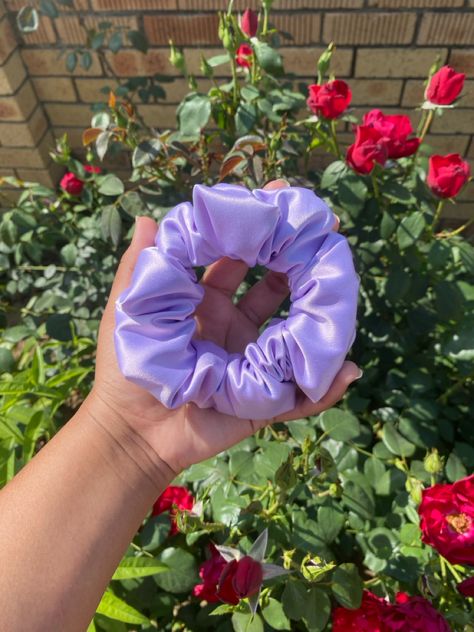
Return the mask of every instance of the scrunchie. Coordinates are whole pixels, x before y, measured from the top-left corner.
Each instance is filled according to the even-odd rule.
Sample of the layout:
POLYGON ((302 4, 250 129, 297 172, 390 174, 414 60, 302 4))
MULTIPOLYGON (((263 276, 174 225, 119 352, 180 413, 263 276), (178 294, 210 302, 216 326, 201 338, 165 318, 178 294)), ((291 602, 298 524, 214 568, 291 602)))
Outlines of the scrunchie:
POLYGON ((328 390, 354 340, 358 283, 349 246, 345 238, 331 230, 336 218, 323 201, 308 189, 296 187, 250 191, 238 185, 219 184, 212 187, 197 184, 193 190, 193 203, 181 202, 165 216, 156 237, 155 246, 144 249, 139 255, 130 286, 117 300, 115 342, 119 365, 125 377, 149 391, 168 408, 176 408, 188 402, 242 418, 268 419, 294 408, 297 385, 312 401, 318 401, 328 390), (205 266, 224 256, 243 261, 250 267, 258 264, 288 275, 291 303, 288 319, 273 319, 256 341, 247 345, 244 354, 229 353, 211 341, 194 339, 195 328, 194 311, 204 296, 204 289, 197 281, 193 266, 205 266))

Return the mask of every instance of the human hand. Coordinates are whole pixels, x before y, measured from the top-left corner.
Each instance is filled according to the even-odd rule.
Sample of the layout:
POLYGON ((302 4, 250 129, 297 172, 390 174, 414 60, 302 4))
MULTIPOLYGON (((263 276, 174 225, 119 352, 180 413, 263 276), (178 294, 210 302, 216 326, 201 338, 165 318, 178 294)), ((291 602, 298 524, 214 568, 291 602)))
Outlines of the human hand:
MULTIPOLYGON (((118 366, 114 348, 115 300, 129 286, 136 261, 141 250, 154 244, 157 226, 151 218, 139 217, 137 221, 131 245, 122 258, 101 323, 97 350, 96 381, 87 406, 100 408, 101 415, 107 414, 109 427, 113 430, 115 424, 131 429, 138 442, 145 441, 159 460, 167 464, 174 474, 195 463, 217 454, 269 424, 314 415, 332 406, 341 399, 350 383, 359 378, 362 371, 352 362, 346 361, 325 396, 315 404, 299 391, 294 409, 275 418, 266 420, 239 419, 210 409, 201 409, 191 403, 174 410, 167 409, 151 394, 124 378, 118 366)), ((235 305, 231 299, 249 269, 243 262, 223 258, 208 267, 201 281, 205 291, 204 298, 196 310, 197 336, 214 342, 232 352, 243 352, 247 344, 258 339, 259 328, 276 310, 288 294, 287 276, 270 271, 235 305)), ((283 181, 274 181, 265 188, 277 188, 288 185, 283 181)))

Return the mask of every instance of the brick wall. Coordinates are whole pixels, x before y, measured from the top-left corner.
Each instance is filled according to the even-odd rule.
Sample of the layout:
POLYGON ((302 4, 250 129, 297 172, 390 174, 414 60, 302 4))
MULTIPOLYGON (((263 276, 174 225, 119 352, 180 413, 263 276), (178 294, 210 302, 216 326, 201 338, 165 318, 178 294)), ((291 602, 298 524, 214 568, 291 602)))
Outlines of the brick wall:
MULTIPOLYGON (((47 155, 54 138, 67 131, 74 146, 79 147, 81 132, 90 120, 90 104, 104 99, 99 89, 106 83, 112 86, 108 64, 119 77, 159 73, 176 79, 163 85, 168 95, 166 104, 142 106, 141 111, 146 122, 162 127, 175 126, 175 106, 188 90, 168 61, 168 40, 171 36, 177 44, 184 47, 189 68, 198 78, 203 89, 208 86, 207 80, 199 76, 200 49, 211 55, 218 52, 216 10, 225 8, 227 2, 215 0, 75 0, 75 6, 88 26, 102 19, 145 30, 151 50, 145 55, 128 47, 115 55, 107 53, 104 61, 95 56, 89 71, 78 68, 71 74, 65 69, 64 57, 58 59, 58 50, 72 48, 84 39, 77 13, 66 10, 54 21, 43 16, 38 32, 21 36, 14 29, 14 15, 26 2, 22 0, 0 0, 0 175, 8 174, 49 183, 58 177, 47 155)), ((430 143, 440 152, 461 152, 474 160, 474 0, 274 0, 273 22, 279 29, 292 35, 293 39, 282 39, 282 51, 286 70, 309 82, 313 77, 316 57, 330 41, 335 41, 337 49, 333 67, 338 76, 350 79, 357 115, 368 106, 380 106, 387 112, 407 112, 417 122, 419 114, 412 109, 422 100, 423 80, 436 56, 473 78, 466 83, 465 95, 459 108, 436 121, 430 143)), ((474 206, 474 185, 470 185, 458 204, 447 208, 446 217, 464 218, 471 214, 474 206)), ((249 5, 257 9, 257 1, 236 0, 235 6, 239 11, 249 5)))

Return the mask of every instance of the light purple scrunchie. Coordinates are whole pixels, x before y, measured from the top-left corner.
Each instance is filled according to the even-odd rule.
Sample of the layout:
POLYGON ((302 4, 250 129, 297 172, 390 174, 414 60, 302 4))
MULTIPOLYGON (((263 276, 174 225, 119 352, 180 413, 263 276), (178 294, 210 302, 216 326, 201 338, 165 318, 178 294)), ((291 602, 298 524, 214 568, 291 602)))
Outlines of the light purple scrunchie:
POLYGON ((250 191, 238 185, 220 184, 211 187, 196 185, 193 190, 193 203, 179 203, 162 221, 153 247, 146 248, 139 255, 130 286, 117 300, 115 342, 119 365, 125 377, 148 390, 168 408, 175 408, 192 401, 202 408, 212 407, 222 412, 242 418, 268 419, 294 408, 297 385, 313 401, 318 401, 328 390, 354 340, 358 284, 351 252, 346 239, 332 230, 336 218, 323 201, 310 190, 297 187, 250 191), (193 266, 205 266, 224 256, 243 261, 250 267, 259 264, 288 275, 292 302, 287 320, 273 319, 256 341, 247 345, 244 354, 229 353, 211 341, 194 339, 195 328, 194 311, 204 296, 204 289, 197 281, 193 266))

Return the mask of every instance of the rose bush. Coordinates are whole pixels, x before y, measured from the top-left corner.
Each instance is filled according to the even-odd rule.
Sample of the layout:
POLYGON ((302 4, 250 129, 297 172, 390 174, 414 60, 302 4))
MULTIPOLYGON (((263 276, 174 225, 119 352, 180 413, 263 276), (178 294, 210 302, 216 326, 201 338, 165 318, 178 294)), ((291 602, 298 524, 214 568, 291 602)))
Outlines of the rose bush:
MULTIPOLYGON (((285 76, 270 13, 271 2, 265 1, 258 16, 248 11, 240 17, 230 10, 219 15, 219 35, 225 52, 202 62, 202 71, 211 80, 208 92, 199 92, 182 52, 172 45, 170 61, 185 74, 191 90, 177 109, 176 131, 145 127, 136 106, 114 93, 84 132, 86 161, 74 157, 65 138, 59 140, 53 156, 69 175, 58 190, 4 178, 21 191, 19 200, 0 219, 0 327, 0 485, 6 483, 67 420, 91 387, 97 326, 117 263, 129 240, 135 215, 146 214, 159 219, 170 207, 188 198, 195 182, 234 181, 258 188, 271 178, 286 177, 292 185, 313 187, 340 216, 341 230, 350 240, 361 279, 358 334, 351 356, 365 371, 340 405, 316 417, 273 426, 216 457, 187 469, 155 503, 117 570, 89 630, 120 632, 128 629, 203 630, 260 632, 264 630, 448 630, 468 632, 472 629, 472 473, 474 469, 473 385, 474 249, 463 237, 467 226, 447 228, 441 211, 459 195, 470 177, 467 163, 458 155, 431 156, 428 136, 434 116, 451 116, 465 78, 448 67, 437 70, 429 80, 426 99, 414 116, 351 109, 351 88, 331 73, 332 44, 318 59, 316 80, 302 90, 285 76), (124 151, 133 165, 129 182, 124 182, 105 167, 92 169, 102 158, 124 151), (218 66, 227 65, 232 80, 219 81, 213 74, 218 66), (348 144, 341 140, 346 125, 352 132, 348 144)), ((238 295, 262 277, 262 269, 251 269, 238 295)), ((285 317, 289 304, 285 301, 279 315, 285 317)))

